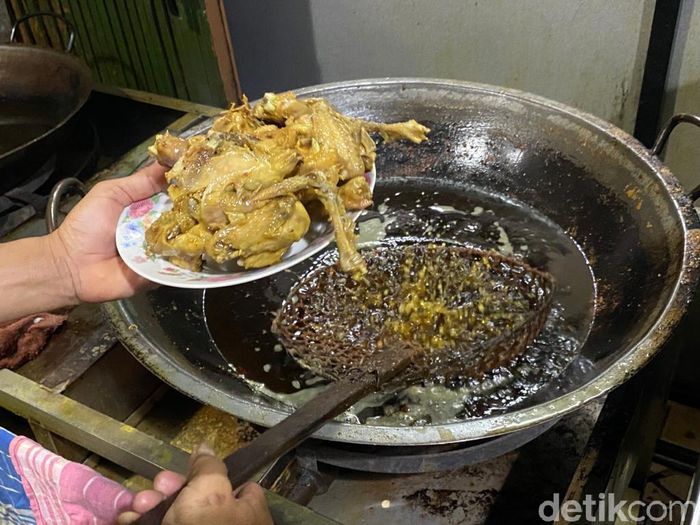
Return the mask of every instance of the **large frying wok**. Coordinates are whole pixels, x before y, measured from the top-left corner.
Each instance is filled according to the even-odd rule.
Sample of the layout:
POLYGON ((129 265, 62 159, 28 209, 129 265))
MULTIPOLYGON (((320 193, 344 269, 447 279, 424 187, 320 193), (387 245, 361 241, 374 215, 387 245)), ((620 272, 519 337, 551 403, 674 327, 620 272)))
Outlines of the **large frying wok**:
MULTIPOLYGON (((12 44, 0 45, 0 193, 23 184, 26 177, 33 175, 35 170, 44 164, 69 133, 71 119, 85 103, 90 93, 92 83, 89 70, 83 62, 69 53, 74 39, 71 26, 64 20, 71 31, 65 52, 25 45, 12 44)), ((13 39, 19 25, 33 16, 59 16, 48 13, 38 13, 17 20, 12 32, 13 39)))
MULTIPOLYGON (((461 82, 412 79, 386 79, 340 83, 300 89, 299 95, 324 97, 348 114, 387 122, 415 118, 434 127, 429 145, 394 144, 382 147, 378 157, 378 202, 415 188, 436 189, 457 209, 462 198, 472 207, 481 197, 491 210, 535 210, 501 218, 500 226, 509 231, 516 250, 529 234, 530 251, 522 253, 532 264, 551 270, 558 280, 567 325, 578 330, 580 346, 571 364, 539 390, 508 409, 449 423, 408 426, 331 422, 314 436, 323 439, 348 443, 390 445, 435 445, 491 437, 546 424, 620 385, 649 361, 680 319, 696 285, 700 232, 696 213, 674 177, 658 158, 627 134, 612 125, 580 111, 527 93, 461 82), (548 228, 569 239, 543 249, 539 235, 548 228), (558 256, 573 246, 581 256, 571 264, 555 264, 558 256)), ((204 297, 202 292, 163 288, 132 299, 108 304, 106 310, 125 345, 143 364, 168 383, 192 397, 263 426, 275 425, 291 411, 288 407, 252 391, 243 381, 216 363, 220 358, 204 319, 206 315, 230 336, 225 353, 245 362, 251 338, 269 328, 269 307, 276 305, 296 277, 284 273, 247 290, 237 287, 204 297)))

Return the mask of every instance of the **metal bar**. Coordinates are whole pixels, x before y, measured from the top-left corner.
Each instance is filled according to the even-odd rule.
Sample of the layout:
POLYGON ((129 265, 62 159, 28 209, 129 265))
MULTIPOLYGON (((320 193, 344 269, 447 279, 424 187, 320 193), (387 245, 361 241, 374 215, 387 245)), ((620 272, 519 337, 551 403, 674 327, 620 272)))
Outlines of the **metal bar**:
MULTIPOLYGON (((34 40, 37 45, 41 47, 50 47, 41 17, 35 17, 25 22, 29 25, 34 40)), ((25 10, 28 14, 38 12, 38 8, 36 4, 36 0, 24 0, 25 10)))
POLYGON ((634 133, 635 137, 648 147, 652 145, 656 136, 662 107, 663 98, 676 28, 680 9, 681 0, 656 1, 650 34, 646 60, 644 69, 634 133))
POLYGON ((700 459, 698 452, 670 442, 660 438, 657 442, 654 455, 654 460, 658 463, 666 465, 691 475, 694 473, 697 464, 700 459))
POLYGON ((144 433, 130 426, 102 414, 63 395, 55 393, 20 375, 8 370, 1 370, 0 375, 0 405, 21 417, 35 421, 43 427, 140 475, 151 478, 164 469, 180 472, 187 472, 188 456, 184 451, 144 433))
MULTIPOLYGON (((53 20, 54 24, 58 38, 57 43, 60 49, 65 49, 68 38, 67 34, 65 38, 63 33, 66 28, 56 20, 53 20)), ((59 14, 65 17, 61 4, 61 0, 47 0, 50 4, 49 11, 59 14)), ((82 51, 78 50, 78 54, 80 55, 82 51)), ((76 38, 76 46, 79 39, 76 38)))
MULTIPOLYGON (((0 406, 24 418, 35 421, 49 432, 55 433, 117 464, 145 477, 152 478, 160 471, 166 469, 182 473, 187 471, 188 455, 180 449, 146 434, 131 426, 104 415, 61 394, 57 394, 14 372, 6 369, 0 371, 0 406)), ((292 503, 277 495, 267 492, 267 498, 276 524, 283 525, 329 525, 333 522, 306 508, 292 503)))
MULTIPOLYGON (((157 402, 161 401, 170 388, 163 383, 159 388, 154 391, 148 398, 125 419, 123 423, 130 426, 135 427, 140 423, 153 408, 157 402)), ((92 454, 82 462, 84 464, 92 468, 93 468, 98 464, 101 458, 96 454, 92 454)))
MULTIPOLYGON (((621 501, 626 489, 643 487, 653 456, 653 450, 665 419, 665 406, 678 357, 678 348, 673 346, 671 341, 643 370, 621 387, 609 394, 585 450, 582 461, 571 478, 571 482, 562 501, 572 500, 582 502, 588 497, 595 499, 601 494, 605 494, 617 502, 621 501)), ((565 523, 562 517, 557 523, 565 523)))
MULTIPOLYGON (((47 34, 48 39, 52 48, 63 50, 65 48, 60 36, 60 30, 59 23, 54 17, 43 17, 42 23, 47 34)), ((50 2, 50 0, 38 0, 38 6, 37 8, 39 12, 56 12, 50 2)))
POLYGON ((691 465, 675 457, 670 457, 656 452, 653 457, 655 463, 689 476, 693 476, 695 472, 695 465, 691 465))
POLYGON ((278 525, 337 525, 337 522, 319 514, 306 507, 293 503, 278 495, 272 492, 266 491, 267 501, 273 518, 273 522, 278 525))
MULTIPOLYGON (((17 20, 28 13, 21 0, 11 0, 7 6, 11 8, 10 13, 12 16, 11 22, 14 24, 17 20)), ((19 24, 19 31, 22 38, 22 43, 27 44, 33 44, 34 42, 31 31, 26 24, 19 24)))

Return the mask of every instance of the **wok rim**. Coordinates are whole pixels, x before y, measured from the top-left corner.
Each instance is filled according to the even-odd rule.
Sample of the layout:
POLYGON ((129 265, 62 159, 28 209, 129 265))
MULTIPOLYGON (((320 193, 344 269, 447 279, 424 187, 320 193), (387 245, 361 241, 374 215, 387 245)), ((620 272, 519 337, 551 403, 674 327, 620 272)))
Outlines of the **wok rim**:
MULTIPOLYGON (((507 88, 463 81, 422 78, 388 78, 354 80, 316 85, 294 90, 299 95, 312 95, 319 90, 387 86, 438 87, 465 89, 475 94, 500 96, 556 110, 591 127, 604 136, 614 139, 620 146, 629 150, 643 163, 666 190, 673 204, 684 239, 682 263, 666 306, 636 345, 631 347, 604 371, 579 387, 557 398, 511 412, 472 420, 419 427, 397 427, 357 424, 331 421, 314 434, 314 438, 354 444, 392 446, 421 446, 440 445, 494 437, 535 426, 570 413, 616 388, 638 372, 660 349, 684 315, 700 276, 700 222, 689 198, 669 168, 633 137, 613 124, 591 114, 541 96, 507 88)), ((271 405, 264 405, 223 392, 178 368, 171 357, 159 351, 136 329, 138 320, 130 318, 127 301, 117 301, 104 305, 107 315, 114 325, 122 342, 144 365, 162 380, 189 396, 241 418, 266 427, 274 426, 291 413, 271 405)))
POLYGON ((78 102, 74 104, 69 114, 47 131, 25 143, 12 149, 0 154, 0 163, 45 139, 67 124, 80 110, 84 106, 88 99, 92 90, 92 78, 89 68, 81 60, 70 54, 52 49, 20 44, 5 44, 0 46, 0 52, 4 53, 8 52, 15 53, 46 54, 54 57, 60 56, 62 60, 69 60, 81 78, 81 88, 84 92, 79 97, 78 102))

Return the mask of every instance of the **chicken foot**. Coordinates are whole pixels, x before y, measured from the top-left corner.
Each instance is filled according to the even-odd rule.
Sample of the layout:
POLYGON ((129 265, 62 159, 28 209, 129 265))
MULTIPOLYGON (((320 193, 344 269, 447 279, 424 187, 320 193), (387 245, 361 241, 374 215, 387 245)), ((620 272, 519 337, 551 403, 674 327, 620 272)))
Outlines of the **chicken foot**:
POLYGON ((312 190, 323 205, 330 219, 334 229, 336 243, 338 247, 340 265, 342 270, 358 277, 367 272, 365 262, 355 246, 354 222, 347 214, 344 204, 335 187, 331 185, 323 174, 316 172, 311 172, 304 175, 297 175, 261 190, 253 197, 252 202, 258 202, 278 198, 282 196, 296 193, 303 190, 312 190))
POLYGON ((427 134, 431 130, 412 119, 408 121, 395 123, 380 123, 369 121, 361 121, 361 125, 369 132, 374 132, 379 133, 384 141, 388 142, 405 139, 417 144, 427 140, 427 134))

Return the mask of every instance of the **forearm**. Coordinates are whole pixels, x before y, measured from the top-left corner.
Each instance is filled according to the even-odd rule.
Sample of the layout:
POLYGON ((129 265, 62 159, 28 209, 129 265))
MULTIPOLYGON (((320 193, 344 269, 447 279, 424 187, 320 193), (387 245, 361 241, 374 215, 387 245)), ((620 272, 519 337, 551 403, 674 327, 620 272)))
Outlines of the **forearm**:
POLYGON ((49 311, 76 304, 73 282, 65 255, 58 251, 51 235, 24 239, 0 244, 0 323, 15 320, 27 315, 45 311, 49 311))

